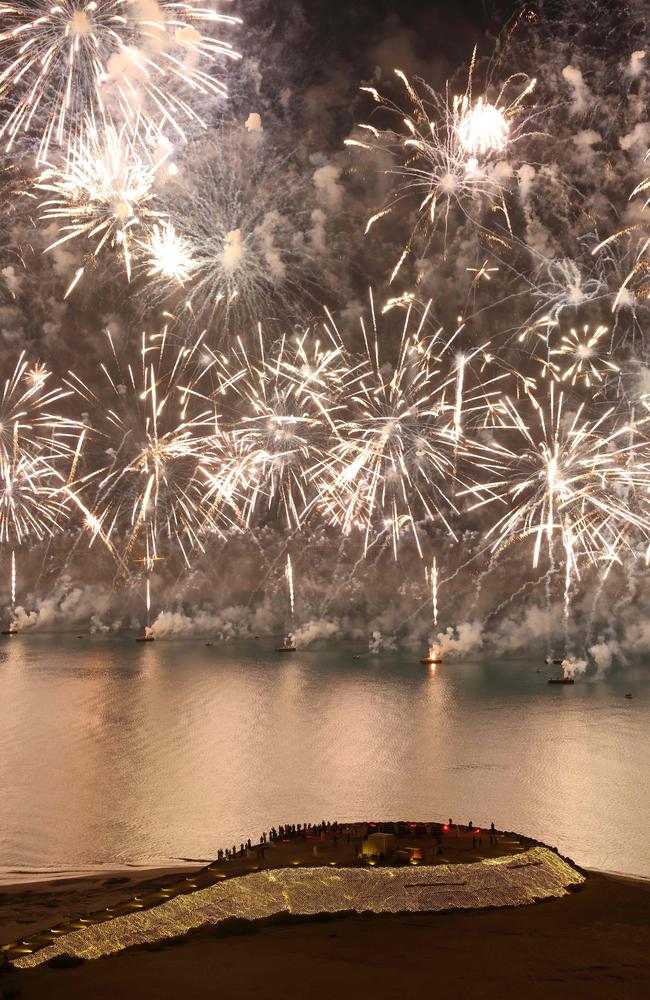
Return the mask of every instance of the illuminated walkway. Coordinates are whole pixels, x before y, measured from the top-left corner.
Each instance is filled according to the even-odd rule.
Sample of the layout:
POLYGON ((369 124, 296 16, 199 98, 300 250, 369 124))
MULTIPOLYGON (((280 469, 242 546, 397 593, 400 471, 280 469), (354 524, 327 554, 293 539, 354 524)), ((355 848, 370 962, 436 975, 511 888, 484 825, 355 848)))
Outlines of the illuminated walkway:
POLYGON ((171 899, 152 909, 121 915, 100 924, 84 926, 62 936, 50 945, 32 954, 25 954, 14 960, 16 967, 32 967, 63 953, 93 960, 130 947, 178 936, 206 924, 214 925, 232 917, 258 920, 280 913, 303 915, 348 911, 382 913, 418 912, 526 905, 536 901, 565 895, 569 888, 584 882, 583 876, 548 848, 536 847, 524 853, 467 864, 362 868, 287 868, 261 871, 220 882, 210 887, 171 899))

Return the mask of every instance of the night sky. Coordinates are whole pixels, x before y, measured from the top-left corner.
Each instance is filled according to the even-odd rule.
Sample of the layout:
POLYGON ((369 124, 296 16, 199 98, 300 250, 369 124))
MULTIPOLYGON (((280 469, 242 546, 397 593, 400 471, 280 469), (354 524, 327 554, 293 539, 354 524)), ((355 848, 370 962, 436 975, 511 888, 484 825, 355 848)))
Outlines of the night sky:
MULTIPOLYGON (((7 367, 25 350, 61 380, 72 370, 88 389, 62 405, 91 428, 110 412, 104 366, 115 361, 121 372, 110 389, 118 392, 143 339, 168 329, 174 342, 194 346, 204 336, 206 348, 231 358, 254 357, 260 324, 266 350, 306 328, 320 336, 326 308, 334 318, 352 366, 363 344, 359 319, 368 316, 370 289, 380 307, 390 298, 413 297, 413 316, 427 311, 427 331, 450 337, 461 322, 455 350, 470 351, 482 344, 499 371, 518 380, 511 393, 518 400, 535 382, 544 394, 561 369, 549 340, 541 364, 536 330, 546 315, 564 335, 576 329, 606 327, 617 372, 607 369, 606 388, 584 398, 571 382, 566 409, 597 419, 608 404, 618 421, 644 410, 649 381, 645 333, 649 317, 642 244, 647 225, 642 198, 632 195, 645 178, 649 131, 644 53, 646 3, 606 4, 588 0, 530 5, 474 3, 295 3, 261 0, 235 6, 246 24, 223 30, 244 58, 216 69, 228 84, 230 99, 195 98, 206 129, 190 121, 183 138, 164 136, 175 172, 153 189, 156 209, 202 258, 219 262, 204 285, 152 279, 136 239, 130 281, 118 243, 98 255, 80 238, 56 244, 62 222, 39 207, 45 189, 35 161, 37 129, 19 137, 3 168, 0 348, 7 367), (468 93, 468 66, 477 47, 470 101, 493 101, 506 83, 510 100, 531 85, 514 116, 507 154, 489 164, 499 197, 454 195, 445 225, 422 224, 421 205, 409 194, 364 237, 368 221, 401 191, 394 153, 411 100, 393 70, 402 69, 432 110, 448 82, 450 95, 468 93), (383 138, 374 152, 343 145, 364 135, 358 126, 369 121, 383 138), (360 86, 376 88, 400 113, 379 105, 360 86), (474 278, 486 266, 490 279, 474 278)), ((253 536, 210 537, 187 561, 171 545, 154 583, 154 605, 171 633, 198 610, 220 630, 222 608, 237 608, 244 632, 256 614, 268 629, 281 623, 286 609, 285 556, 293 550, 302 618, 315 634, 378 634, 377 644, 427 634, 427 618, 405 626, 407 607, 428 601, 423 566, 437 555, 454 612, 449 628, 464 628, 468 643, 491 641, 503 648, 538 640, 549 614, 563 614, 560 576, 546 593, 526 554, 493 561, 486 546, 491 514, 458 497, 454 532, 435 517, 422 521, 425 554, 407 529, 399 546, 373 542, 372 558, 360 558, 360 538, 317 521, 298 542, 273 503, 255 519, 253 536), (514 639, 515 594, 529 617, 514 639), (214 563, 239 570, 213 578, 214 563)), ((130 595, 142 593, 142 568, 116 569, 109 553, 96 544, 89 555, 83 529, 71 523, 44 551, 38 547, 25 558, 26 603, 45 602, 53 624, 92 617, 104 628, 131 622, 130 595)), ((572 624, 584 645, 645 647, 632 618, 647 600, 636 566, 646 550, 639 516, 624 542, 626 557, 604 585, 587 572, 575 586, 572 624), (620 634, 604 631, 592 610, 611 586, 613 601, 624 591, 620 634)), ((380 321, 381 371, 387 377, 396 367, 405 310, 394 307, 380 321)), ((92 434, 80 468, 89 476, 115 453, 116 443, 92 434)), ((227 423, 248 418, 240 399, 220 416, 227 423)), ((495 446, 491 425, 477 436, 481 448, 495 446)), ((55 172, 62 169, 62 150, 51 149, 55 172)))

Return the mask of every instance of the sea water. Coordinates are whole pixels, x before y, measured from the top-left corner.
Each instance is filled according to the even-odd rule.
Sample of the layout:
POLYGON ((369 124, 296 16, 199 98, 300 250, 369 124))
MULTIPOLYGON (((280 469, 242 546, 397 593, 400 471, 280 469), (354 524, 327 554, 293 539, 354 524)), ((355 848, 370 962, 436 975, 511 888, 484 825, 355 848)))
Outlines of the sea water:
POLYGON ((347 643, 280 655, 272 639, 207 646, 200 640, 135 643, 132 637, 85 637, 20 634, 0 644, 0 876, 5 882, 39 873, 177 864, 186 859, 202 860, 280 823, 375 819, 445 820, 519 831, 546 842, 584 866, 650 877, 650 680, 643 664, 603 678, 579 678, 572 688, 546 684, 552 669, 537 661, 480 659, 472 662, 448 661, 433 671, 410 652, 369 655, 347 643))

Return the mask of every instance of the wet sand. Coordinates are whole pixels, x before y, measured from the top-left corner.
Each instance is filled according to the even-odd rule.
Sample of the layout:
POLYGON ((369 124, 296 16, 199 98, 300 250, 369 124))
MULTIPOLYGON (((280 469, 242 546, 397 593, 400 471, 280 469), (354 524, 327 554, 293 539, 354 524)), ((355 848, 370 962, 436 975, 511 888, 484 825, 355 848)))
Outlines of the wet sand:
MULTIPOLYGON (((335 996, 378 1000, 444 991, 448 995, 503 999, 504 995, 573 1000, 633 1000, 650 995, 650 883, 591 872, 584 886, 569 896, 519 908, 420 915, 351 916, 199 930, 178 941, 131 949, 111 957, 65 967, 42 966, 28 971, 6 968, 0 971, 1 1000, 113 1000, 117 997, 159 1000, 212 997, 264 1000, 293 996, 321 1000, 335 996)), ((12 939, 11 929, 19 926, 23 936, 29 927, 55 924, 54 914, 79 915, 160 885, 161 871, 142 881, 142 872, 113 876, 130 880, 119 885, 102 876, 62 883, 0 887, 0 932, 3 942, 12 939), (38 919, 45 913, 50 915, 45 924, 38 919)), ((444 861, 468 861, 477 854, 467 842, 448 847, 444 861)), ((278 852, 278 862, 298 849, 293 843, 278 852)), ((520 848, 513 841, 509 846, 513 853, 520 848)), ((503 842, 496 853, 506 853, 503 842)))
POLYGON ((112 906, 133 895, 155 890, 169 877, 176 878, 181 875, 187 875, 192 869, 178 868, 124 869, 103 872, 97 874, 0 885, 0 944, 9 942, 69 919, 83 916, 87 913, 112 906))

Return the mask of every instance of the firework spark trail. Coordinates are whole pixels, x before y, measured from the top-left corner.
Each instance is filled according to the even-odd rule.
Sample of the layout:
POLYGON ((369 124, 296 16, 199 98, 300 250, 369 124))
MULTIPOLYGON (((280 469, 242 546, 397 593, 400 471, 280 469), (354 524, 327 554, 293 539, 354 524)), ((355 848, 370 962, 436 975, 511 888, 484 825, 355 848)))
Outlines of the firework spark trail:
MULTIPOLYGON (((154 186, 158 173, 165 162, 165 156, 155 158, 137 138, 137 132, 127 125, 117 126, 108 118, 98 123, 89 121, 85 135, 74 142, 59 165, 48 165, 39 178, 37 189, 49 196, 41 204, 41 218, 58 226, 61 234, 46 250, 52 250, 70 241, 87 241, 88 250, 95 259, 105 248, 113 248, 120 256, 129 281, 131 277, 134 242, 145 225, 163 224, 156 202, 154 186)), ((84 274, 85 264, 77 270, 65 294, 66 299, 84 274)))
POLYGON ((287 553, 287 558, 285 572, 285 576, 287 581, 289 597, 289 601, 291 621, 293 621, 295 608, 293 570, 290 555, 287 553))
POLYGON ((190 120, 203 125, 200 116, 186 100, 187 95, 225 97, 227 88, 209 72, 219 58, 239 59, 229 43, 213 36, 214 26, 239 24, 239 18, 224 15, 193 0, 158 0, 150 4, 121 0, 62 0, 54 5, 43 0, 12 0, 0 4, 0 54, 4 68, 0 74, 0 100, 9 107, 0 128, 10 147, 20 132, 39 133, 38 159, 45 159, 52 144, 64 144, 78 137, 88 117, 101 116, 111 106, 122 120, 131 121, 135 113, 144 115, 152 124, 162 120, 183 137, 183 122, 190 120))
MULTIPOLYGON (((346 139, 346 145, 389 155, 395 164, 386 171, 397 178, 400 187, 390 202, 372 216, 366 226, 366 235, 376 222, 394 212, 404 201, 414 197, 419 200, 418 217, 414 232, 427 230, 429 239, 440 222, 447 234, 452 208, 477 222, 482 208, 488 203, 499 203, 509 229, 508 214, 504 200, 507 171, 498 171, 498 165, 524 136, 530 119, 521 105, 535 88, 535 82, 519 74, 511 77, 504 83, 493 103, 484 95, 474 101, 472 97, 472 80, 476 53, 474 53, 464 95, 450 97, 449 88, 441 95, 421 81, 417 90, 400 70, 394 71, 404 87, 411 106, 407 115, 393 102, 381 96, 375 88, 360 88, 392 115, 397 115, 406 132, 378 128, 370 124, 359 125, 363 138, 346 139), (519 90, 512 100, 507 96, 515 87, 519 90)), ((391 282, 395 279, 411 250, 412 236, 391 274, 391 282)))
POLYGON ((410 331, 412 304, 406 310, 396 364, 393 368, 380 360, 377 318, 372 292, 370 296, 371 327, 361 318, 361 329, 366 352, 350 368, 342 393, 345 404, 335 415, 336 442, 330 459, 315 468, 320 506, 327 518, 347 533, 358 527, 365 533, 364 553, 384 532, 389 536, 395 558, 402 531, 411 530, 421 556, 418 522, 441 520, 452 538, 456 537, 451 522, 458 513, 450 487, 460 482, 458 464, 466 460, 464 421, 481 422, 501 394, 495 384, 504 376, 489 377, 482 371, 469 383, 467 377, 475 358, 485 358, 487 343, 468 352, 458 351, 456 344, 460 329, 447 339, 440 330, 427 340, 422 338, 431 303, 427 303, 415 332, 410 331))
MULTIPOLYGON (((647 221, 644 221, 619 230, 597 244, 592 251, 593 256, 601 255, 605 250, 606 260, 611 263, 611 247, 625 240, 636 242, 636 248, 634 252, 634 262, 619 285, 611 310, 614 314, 622 304, 632 308, 638 299, 647 300, 648 284, 648 277, 650 273, 650 260, 648 254, 650 243, 647 221)), ((630 196, 630 202, 641 194, 645 199, 642 209, 642 215, 646 216, 650 199, 646 196, 650 189, 650 178, 646 178, 635 187, 630 196)), ((650 155, 650 149, 646 154, 646 161, 650 155)))
POLYGON ((489 621, 495 618, 508 606, 520 596, 528 590, 537 587, 549 574, 548 572, 534 580, 527 580, 515 591, 511 592, 508 596, 492 609, 488 613, 482 621, 483 626, 487 625, 489 621))

